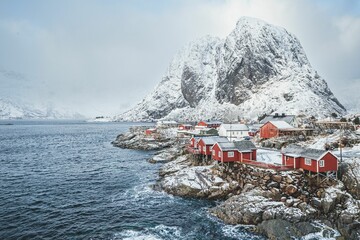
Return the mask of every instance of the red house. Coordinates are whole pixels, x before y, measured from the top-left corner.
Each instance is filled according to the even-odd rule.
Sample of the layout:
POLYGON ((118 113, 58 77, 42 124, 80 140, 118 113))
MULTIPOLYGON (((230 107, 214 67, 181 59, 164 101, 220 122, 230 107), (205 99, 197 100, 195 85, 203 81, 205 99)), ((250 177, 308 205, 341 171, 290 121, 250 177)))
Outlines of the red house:
POLYGON ((202 137, 192 137, 190 140, 190 147, 194 148, 198 148, 198 143, 201 138, 202 137))
POLYGON ((190 130, 194 127, 192 125, 188 124, 180 124, 178 128, 180 130, 190 130))
POLYGON ((223 143, 225 142, 219 142, 215 144, 212 148, 212 159, 221 162, 231 162, 238 161, 243 162, 252 161, 256 161, 256 148, 254 144, 250 141, 243 141, 229 142, 223 143))
POLYGON ((146 129, 145 131, 145 135, 153 135, 151 134, 156 133, 156 129, 154 128, 149 128, 151 129, 146 129))
POLYGON ((287 130, 294 129, 294 127, 284 121, 269 121, 264 124, 264 125, 260 127, 260 138, 271 138, 280 136, 282 132, 286 131, 287 130))
POLYGON ((218 121, 201 121, 196 125, 200 127, 214 128, 218 128, 222 123, 218 121))
POLYGON ((291 166, 295 169, 302 168, 302 169, 317 173, 322 172, 336 172, 338 169, 338 158, 333 154, 329 151, 307 148, 303 148, 299 146, 295 145, 290 145, 282 150, 282 164, 287 166, 291 166))
POLYGON ((229 140, 225 137, 220 137, 214 136, 212 137, 205 137, 201 138, 198 142, 198 147, 200 154, 208 156, 211 156, 212 148, 212 146, 218 142, 229 142, 229 140))

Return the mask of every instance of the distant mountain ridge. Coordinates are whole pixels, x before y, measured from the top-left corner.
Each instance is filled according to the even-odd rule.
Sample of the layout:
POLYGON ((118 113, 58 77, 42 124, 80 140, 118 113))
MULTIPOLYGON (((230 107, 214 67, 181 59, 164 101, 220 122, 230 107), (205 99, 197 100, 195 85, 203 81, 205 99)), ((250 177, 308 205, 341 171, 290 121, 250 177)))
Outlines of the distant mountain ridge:
POLYGON ((321 117, 329 115, 333 112, 341 115, 345 114, 346 110, 333 94, 326 83, 311 66, 301 45, 296 37, 283 28, 271 25, 261 20, 247 17, 242 17, 237 23, 236 28, 224 39, 207 36, 189 44, 175 56, 162 80, 152 93, 147 96, 131 110, 117 116, 116 119, 122 121, 141 121, 161 119, 191 120, 206 119, 221 119, 238 116, 252 118, 264 113, 283 112, 290 114, 306 114, 321 117))
POLYGON ((0 120, 15 119, 79 119, 84 117, 79 114, 73 113, 61 112, 57 110, 48 107, 47 109, 38 108, 28 105, 17 103, 8 99, 0 98, 0 120))

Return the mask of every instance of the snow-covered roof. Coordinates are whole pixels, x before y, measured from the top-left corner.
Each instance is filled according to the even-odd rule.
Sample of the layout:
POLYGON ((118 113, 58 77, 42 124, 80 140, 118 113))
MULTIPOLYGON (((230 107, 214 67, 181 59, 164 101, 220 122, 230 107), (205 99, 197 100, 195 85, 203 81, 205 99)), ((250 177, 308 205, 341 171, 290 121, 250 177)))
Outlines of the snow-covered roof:
POLYGON ((201 121, 207 124, 208 125, 218 125, 223 123, 219 121, 218 121, 201 121))
POLYGON ((288 122, 282 121, 270 121, 270 123, 277 127, 279 129, 293 129, 294 127, 287 123, 288 122))
POLYGON ((221 124, 221 126, 220 127, 225 129, 227 131, 247 131, 250 129, 246 126, 248 125, 242 124, 221 124))
POLYGON ((295 117, 295 115, 286 115, 279 114, 279 115, 275 116, 277 115, 271 115, 267 116, 263 119, 260 122, 260 123, 265 124, 266 122, 273 121, 284 121, 290 124, 290 123, 294 121, 295 117))
POLYGON ((255 145, 250 141, 245 140, 245 141, 227 142, 218 142, 219 147, 224 151, 235 150, 237 150, 241 152, 251 151, 252 149, 256 149, 255 145))
POLYGON ((229 142, 229 141, 226 137, 222 137, 214 136, 212 137, 203 137, 202 140, 204 141, 205 145, 213 145, 218 142, 229 142))
POLYGON ((300 146, 293 144, 291 144, 282 150, 282 154, 283 153, 286 155, 296 157, 305 157, 310 158, 316 160, 318 160, 328 151, 324 150, 308 148, 304 148, 300 146))

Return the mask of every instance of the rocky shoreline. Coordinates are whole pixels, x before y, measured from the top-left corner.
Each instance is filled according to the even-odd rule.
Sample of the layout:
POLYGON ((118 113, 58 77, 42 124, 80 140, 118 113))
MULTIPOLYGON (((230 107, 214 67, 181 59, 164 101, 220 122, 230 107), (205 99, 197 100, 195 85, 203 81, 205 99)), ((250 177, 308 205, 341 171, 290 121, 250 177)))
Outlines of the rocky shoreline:
POLYGON ((360 239, 360 185, 354 173, 354 168, 344 164, 342 168, 342 173, 339 181, 322 179, 320 181, 314 176, 310 176, 301 171, 294 171, 278 172, 237 163, 225 165, 217 164, 211 161, 205 162, 193 159, 191 155, 186 153, 184 146, 181 142, 163 137, 149 141, 144 138, 143 134, 138 134, 134 131, 120 136, 113 142, 114 146, 126 148, 146 150, 161 150, 148 161, 152 163, 164 163, 159 170, 159 180, 154 188, 177 196, 224 200, 214 208, 209 209, 210 213, 228 224, 243 224, 254 225, 257 232, 266 236, 271 239, 288 239, 292 237, 299 238, 320 232, 323 237, 330 237, 338 239, 360 239))

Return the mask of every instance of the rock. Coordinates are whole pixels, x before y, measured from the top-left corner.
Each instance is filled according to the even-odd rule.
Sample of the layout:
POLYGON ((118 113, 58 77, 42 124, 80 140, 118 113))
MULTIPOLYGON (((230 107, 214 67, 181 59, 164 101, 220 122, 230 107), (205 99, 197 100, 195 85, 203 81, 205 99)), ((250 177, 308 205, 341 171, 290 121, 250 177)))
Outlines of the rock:
POLYGON ((267 187, 270 188, 279 188, 280 186, 281 185, 277 182, 269 182, 271 183, 267 184, 267 187))
POLYGON ((288 221, 281 219, 272 219, 270 220, 264 221, 256 227, 257 231, 263 234, 270 239, 278 240, 285 239, 317 239, 315 233, 318 237, 322 233, 324 234, 321 236, 325 238, 330 236, 335 237, 336 235, 334 230, 332 234, 327 235, 324 230, 320 226, 313 224, 309 222, 304 222, 292 223, 288 221), (310 238, 311 234, 312 234, 314 238, 310 238))
POLYGON ((151 138, 143 134, 146 128, 139 126, 141 127, 132 127, 129 132, 117 136, 116 140, 113 141, 112 144, 117 147, 130 149, 147 150, 158 150, 162 149, 167 148, 175 144, 175 138, 170 138, 166 137, 167 133, 162 134, 160 130, 158 136, 155 140, 152 136, 151 138))
POLYGON ((294 200, 292 199, 288 199, 285 201, 285 205, 288 207, 290 207, 294 205, 294 200))
POLYGON ((288 195, 290 195, 290 196, 295 194, 298 190, 296 186, 292 185, 288 185, 285 190, 288 195))
POLYGON ((289 175, 288 174, 285 178, 286 183, 289 183, 290 184, 294 182, 293 178, 289 175))
POLYGON ((275 188, 271 188, 270 190, 272 194, 271 198, 274 200, 278 200, 277 201, 281 199, 281 194, 279 189, 275 188))
POLYGON ((255 188, 255 186, 249 183, 248 183, 244 185, 242 192, 244 192, 244 193, 249 191, 255 188))
POLYGON ((355 160, 351 163, 344 163, 340 165, 339 170, 340 174, 340 178, 348 192, 356 199, 360 200, 360 174, 356 174, 356 173, 360 173, 360 164, 358 160, 354 159, 355 160))
POLYGON ((176 160, 168 163, 164 165, 161 172, 163 177, 160 181, 160 184, 163 190, 169 193, 174 195, 187 197, 208 198, 213 199, 224 198, 230 193, 239 185, 228 182, 222 178, 213 175, 212 166, 191 166, 187 165, 185 160, 185 165, 181 165, 178 163, 182 160, 181 156, 176 160))
POLYGON ((262 178, 265 180, 270 180, 271 179, 270 175, 266 175, 262 178))
POLYGON ((280 183, 282 180, 282 176, 278 175, 274 175, 270 178, 274 181, 280 183))
POLYGON ((313 197, 311 200, 312 207, 313 206, 317 208, 320 209, 322 208, 321 201, 319 198, 313 197))

